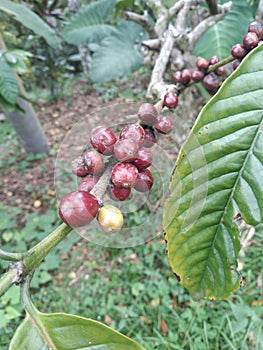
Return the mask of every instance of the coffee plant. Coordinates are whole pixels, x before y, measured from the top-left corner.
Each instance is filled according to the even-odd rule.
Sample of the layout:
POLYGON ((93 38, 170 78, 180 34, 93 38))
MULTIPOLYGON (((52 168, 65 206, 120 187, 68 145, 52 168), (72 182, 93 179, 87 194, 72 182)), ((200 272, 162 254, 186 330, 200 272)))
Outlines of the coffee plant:
MULTIPOLYGON (((252 20, 237 42, 232 42, 228 57, 220 57, 216 54, 195 57, 193 51, 195 44, 211 26, 226 16, 231 7, 229 2, 218 6, 216 1, 207 1, 210 15, 199 5, 199 1, 177 1, 168 9, 159 1, 147 0, 146 4, 155 16, 155 27, 146 14, 128 13, 126 17, 146 27, 151 35, 144 44, 150 51, 154 49, 159 53, 154 61, 148 94, 157 103, 145 102, 138 107, 135 121, 121 126, 118 132, 107 125, 97 126, 91 133, 87 147, 75 158, 70 160, 72 173, 79 179, 77 189, 64 194, 59 202, 59 214, 63 223, 27 252, 15 253, 0 250, 0 259, 11 261, 8 270, 0 279, 0 295, 4 294, 13 284, 20 285, 22 302, 27 317, 20 325, 11 341, 9 349, 121 349, 144 349, 141 345, 97 321, 69 314, 45 314, 37 310, 30 297, 30 281, 35 271, 51 250, 69 235, 72 230, 89 230, 90 223, 97 221, 97 230, 114 237, 125 236, 125 218, 119 208, 110 204, 109 199, 122 202, 139 193, 150 194, 155 181, 159 180, 152 166, 155 155, 152 150, 161 138, 168 138, 176 126, 172 117, 163 114, 167 110, 175 111, 181 102, 180 94, 190 86, 197 83, 207 89, 211 99, 201 111, 179 153, 170 183, 169 192, 163 204, 163 227, 169 263, 178 280, 189 292, 193 299, 225 299, 242 285, 242 276, 238 268, 238 255, 241 248, 239 223, 243 222, 252 230, 262 230, 263 208, 263 123, 262 118, 263 102, 263 24, 252 20), (191 31, 186 31, 190 11, 198 9, 206 15, 191 31), (167 66, 172 57, 173 65, 167 66)), ((101 35, 106 36, 108 30, 115 34, 115 29, 104 24, 106 7, 101 18, 103 25, 101 35)), ((86 33, 86 39, 95 33, 91 30, 86 33)), ((69 35, 70 26, 65 32, 65 36, 69 35)), ((93 7, 102 6, 95 3, 93 7)))

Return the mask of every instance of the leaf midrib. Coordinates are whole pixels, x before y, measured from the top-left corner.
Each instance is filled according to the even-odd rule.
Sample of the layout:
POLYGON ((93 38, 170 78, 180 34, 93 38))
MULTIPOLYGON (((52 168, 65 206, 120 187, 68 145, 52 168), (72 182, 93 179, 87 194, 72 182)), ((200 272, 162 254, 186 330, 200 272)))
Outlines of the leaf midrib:
MULTIPOLYGON (((239 181, 242 175, 244 169, 247 163, 251 153, 250 152, 253 148, 260 132, 262 122, 263 122, 263 115, 261 121, 261 122, 260 122, 256 133, 252 143, 248 150, 247 155, 239 172, 238 172, 236 180, 232 190, 230 193, 227 203, 223 212, 219 223, 216 230, 207 259, 207 261, 203 270, 206 271, 208 267, 208 263, 210 259, 213 249, 215 245, 215 241, 216 241, 219 230, 220 225, 227 227, 224 223, 224 218, 227 213, 230 203, 230 201, 232 201, 234 197, 236 188, 239 181)), ((206 272, 205 272, 201 275, 203 276, 200 281, 199 283, 199 287, 201 286, 206 272)), ((225 270, 223 269, 223 270, 225 274, 225 270)))

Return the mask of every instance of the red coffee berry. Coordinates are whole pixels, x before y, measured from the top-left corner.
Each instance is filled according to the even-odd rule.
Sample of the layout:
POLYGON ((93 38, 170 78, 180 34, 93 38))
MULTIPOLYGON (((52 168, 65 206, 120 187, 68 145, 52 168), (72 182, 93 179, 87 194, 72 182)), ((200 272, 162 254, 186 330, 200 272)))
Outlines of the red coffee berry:
MULTIPOLYGON (((164 97, 164 106, 168 107, 169 108, 173 108, 177 106, 178 104, 178 97, 175 93, 169 92, 168 91, 164 97)), ((153 123, 152 125, 154 125, 153 123)))
POLYGON ((88 151, 83 153, 84 165, 88 172, 88 174, 97 175, 101 173, 104 168, 104 163, 101 154, 96 151, 88 151))
POLYGON ((158 113, 154 105, 150 103, 143 103, 139 108, 138 113, 138 117, 143 124, 148 125, 154 125, 156 119, 158 115, 158 113))
POLYGON ((136 159, 139 148, 138 144, 134 141, 130 139, 120 139, 115 143, 114 148, 114 153, 117 159, 122 162, 131 162, 135 159, 136 159))
POLYGON ((116 207, 108 204, 108 205, 103 206, 99 211, 97 218, 97 220, 102 230, 107 233, 115 233, 120 231, 123 225, 123 216, 120 210, 116 207))
POLYGON ((129 188, 134 186, 137 178, 138 172, 138 170, 135 165, 128 163, 117 163, 112 170, 111 179, 115 186, 123 188, 129 188))
POLYGON ((81 191, 74 191, 67 194, 61 199, 59 207, 59 214, 63 222, 70 226, 74 227, 83 226, 91 222, 98 213, 99 205, 98 201, 95 196, 87 192, 81 191))
POLYGON ((116 201, 122 201, 126 200, 129 196, 131 192, 131 189, 129 188, 123 188, 117 187, 112 183, 110 183, 107 189, 108 194, 110 198, 116 201))
POLYGON ((87 175, 81 180, 78 186, 78 191, 81 191, 90 192, 98 181, 99 179, 99 177, 97 176, 87 175))
POLYGON ((93 130, 90 139, 91 146, 99 152, 104 154, 107 155, 111 155, 113 152, 113 146, 115 143, 117 139, 114 133, 108 128, 101 126, 93 130))
POLYGON ((145 137, 145 133, 143 127, 137 124, 127 124, 122 130, 120 134, 120 139, 130 139, 136 142, 139 146, 139 148, 142 144, 145 137))
POLYGON ((196 60, 196 65, 199 70, 203 70, 207 69, 209 65, 209 61, 206 59, 202 57, 198 57, 197 62, 196 60))
POLYGON ((225 74, 226 74, 226 70, 225 66, 220 66, 222 67, 219 67, 214 71, 216 75, 221 76, 225 74))
POLYGON ((243 44, 247 50, 252 49, 258 45, 259 38, 258 38, 257 34, 253 32, 248 32, 243 38, 243 44))
POLYGON ((176 71, 173 75, 173 79, 175 83, 180 83, 181 82, 181 78, 182 74, 181 71, 176 71))
POLYGON ((211 73, 207 75, 204 78, 203 82, 205 86, 208 90, 213 91, 217 88, 219 87, 220 83, 219 79, 213 74, 211 73))
POLYGON ((243 59, 246 55, 248 52, 245 47, 241 44, 237 44, 232 47, 231 54, 234 58, 239 59, 243 59))
POLYGON ((146 150, 142 149, 141 148, 138 152, 137 157, 133 162, 134 165, 139 169, 144 169, 150 166, 152 162, 152 156, 150 152, 146 150))
POLYGON ((248 32, 252 32, 256 33, 259 39, 263 39, 263 25, 260 23, 256 21, 251 22, 248 28, 248 32))
POLYGON ((157 138, 155 133, 153 129, 151 128, 144 128, 145 134, 145 138, 142 146, 146 148, 150 148, 157 142, 157 138))
POLYGON ((143 169, 145 170, 139 170, 134 189, 140 192, 145 192, 149 191, 152 187, 154 181, 153 177, 151 173, 148 169, 143 169))
POLYGON ((209 61, 209 65, 213 65, 219 62, 220 62, 220 60, 218 56, 212 56, 209 61))
POLYGON ((192 80, 196 82, 200 82, 204 77, 204 73, 202 71, 198 70, 194 70, 193 72, 192 70, 191 76, 192 80))
POLYGON ((81 177, 86 177, 84 176, 88 175, 88 171, 85 167, 84 163, 84 159, 83 156, 80 156, 78 157, 72 161, 71 166, 72 164, 72 171, 76 176, 81 177))
POLYGON ((189 69, 184 69, 181 73, 181 80, 182 84, 185 84, 189 83, 189 82, 191 78, 191 73, 189 69))
POLYGON ((171 132, 173 128, 174 124, 173 120, 170 117, 164 116, 157 118, 157 120, 155 124, 155 128, 159 133, 163 134, 167 134, 171 132))

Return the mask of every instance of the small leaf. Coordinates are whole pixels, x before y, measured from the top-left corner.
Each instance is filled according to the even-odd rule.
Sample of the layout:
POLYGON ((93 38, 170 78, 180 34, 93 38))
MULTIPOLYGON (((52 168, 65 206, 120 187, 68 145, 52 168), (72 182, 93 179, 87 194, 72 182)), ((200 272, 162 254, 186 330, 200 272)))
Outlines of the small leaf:
POLYGON ((90 72, 90 74, 92 81, 101 83, 116 79, 122 76, 124 76, 136 70, 142 65, 144 60, 140 48, 140 43, 145 33, 142 27, 138 24, 126 21, 122 21, 118 26, 118 31, 111 36, 107 37, 102 41, 101 45, 95 52, 92 57, 90 72))
POLYGON ((90 4, 80 9, 76 15, 72 19, 68 25, 64 28, 63 35, 64 39, 68 42, 72 44, 77 45, 84 43, 91 42, 95 42, 99 41, 106 36, 111 35, 115 31, 115 27, 104 23, 109 15, 113 12, 115 5, 115 0, 102 0, 90 4))
POLYGON ((12 1, 6 0, 1 0, 0 5, 0 9, 7 13, 9 15, 13 15, 18 22, 22 23, 26 27, 30 29, 36 34, 44 38, 50 46, 55 47, 59 45, 59 40, 57 36, 55 31, 50 27, 36 14, 24 5, 18 4, 12 1))
POLYGON ((9 346, 9 350, 34 350, 38 349, 47 350, 52 348, 52 350, 125 350, 143 350, 144 348, 137 343, 127 337, 96 321, 68 314, 49 314, 37 313, 37 319, 33 320, 28 316, 18 328, 9 346))
MULTIPOLYGON (((246 34, 249 23, 253 21, 253 17, 252 10, 248 3, 244 0, 232 0, 233 4, 233 7, 223 20, 220 21, 209 29, 205 33, 198 41, 195 47, 195 55, 205 57, 209 59, 211 56, 216 55, 221 59, 228 56, 231 49, 234 44, 242 41, 242 37, 246 34), (210 41, 214 45, 207 45, 210 41)), ((225 0, 223 3, 229 1, 225 0)))
POLYGON ((202 110, 187 140, 183 146, 178 157, 177 166, 170 185, 171 197, 167 200, 164 210, 163 224, 166 235, 169 263, 180 281, 189 291, 194 299, 207 298, 223 299, 239 288, 240 278, 237 268, 237 257, 240 249, 239 234, 235 220, 240 214, 247 224, 255 226, 263 222, 263 101, 262 97, 263 87, 263 44, 250 53, 243 61, 240 66, 223 84, 219 91, 202 110))

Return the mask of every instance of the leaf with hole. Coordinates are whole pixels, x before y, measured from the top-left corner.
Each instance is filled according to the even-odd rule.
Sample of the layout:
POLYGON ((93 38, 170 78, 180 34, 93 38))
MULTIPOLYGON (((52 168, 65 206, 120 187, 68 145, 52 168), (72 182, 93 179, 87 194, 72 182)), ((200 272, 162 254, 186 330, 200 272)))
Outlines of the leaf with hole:
POLYGON ((239 232, 235 222, 240 216, 249 225, 258 226, 263 220, 263 84, 263 44, 250 53, 243 61, 240 66, 223 84, 218 92, 202 110, 187 140, 181 150, 177 160, 177 165, 170 184, 170 197, 166 202, 164 210, 163 224, 166 235, 169 263, 180 281, 189 291, 194 299, 207 298, 223 299, 239 288, 240 280, 240 275, 237 269, 237 259, 240 248, 239 232))
POLYGON ((18 328, 9 346, 9 350, 34 350, 39 349, 46 350, 50 349, 57 350, 130 350, 143 350, 144 348, 131 339, 94 320, 67 314, 60 313, 54 314, 45 314, 37 312, 33 320, 28 316, 18 328))

